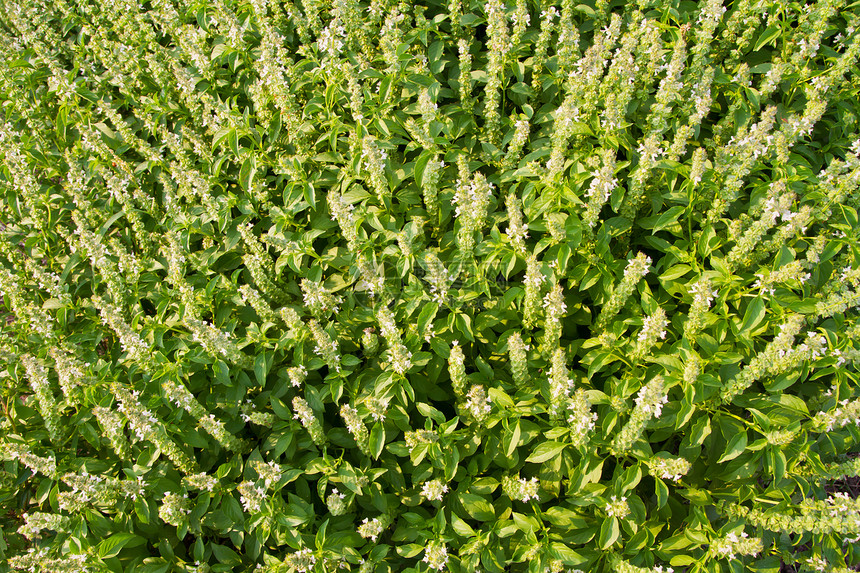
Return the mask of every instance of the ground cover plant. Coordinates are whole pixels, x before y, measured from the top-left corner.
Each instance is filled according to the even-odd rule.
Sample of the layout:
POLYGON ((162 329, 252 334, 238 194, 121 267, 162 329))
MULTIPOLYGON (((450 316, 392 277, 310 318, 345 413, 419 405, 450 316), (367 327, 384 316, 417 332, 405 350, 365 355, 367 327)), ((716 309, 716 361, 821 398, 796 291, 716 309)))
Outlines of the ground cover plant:
POLYGON ((0 571, 81 572, 531 571, 709 572, 846 571, 860 563, 860 504, 845 480, 858 476, 860 307, 858 2, 689 1, 363 1, 2 0, 0 86, 0 286, 1 296, 0 571))

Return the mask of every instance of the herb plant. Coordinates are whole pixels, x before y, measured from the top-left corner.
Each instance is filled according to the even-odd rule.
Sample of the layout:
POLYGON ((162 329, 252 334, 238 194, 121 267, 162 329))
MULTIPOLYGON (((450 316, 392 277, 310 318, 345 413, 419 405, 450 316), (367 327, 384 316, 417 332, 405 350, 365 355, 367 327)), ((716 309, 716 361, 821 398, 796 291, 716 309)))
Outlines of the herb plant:
POLYGON ((860 505, 846 484, 859 473, 860 386, 855 362, 860 356, 860 267, 859 2, 833 0, 623 1, 320 0, 0 0, 0 259, 2 387, 0 425, 0 571, 154 573, 359 571, 706 572, 844 571, 860 563, 860 505))

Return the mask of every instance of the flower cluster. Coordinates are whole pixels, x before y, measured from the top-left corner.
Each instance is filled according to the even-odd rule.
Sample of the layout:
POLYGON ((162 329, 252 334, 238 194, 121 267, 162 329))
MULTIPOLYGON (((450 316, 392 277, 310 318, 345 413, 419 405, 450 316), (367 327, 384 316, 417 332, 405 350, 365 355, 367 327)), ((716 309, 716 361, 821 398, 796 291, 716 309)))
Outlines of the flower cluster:
POLYGON ((277 316, 268 303, 261 295, 258 291, 249 285, 240 285, 239 290, 243 303, 250 305, 262 320, 269 322, 276 322, 277 316))
POLYGON ((151 351, 149 345, 142 338, 123 318, 119 309, 115 306, 105 301, 101 297, 95 296, 91 298, 93 303, 99 310, 104 324, 110 326, 116 333, 124 350, 130 359, 147 365, 151 360, 151 351))
POLYGON ((799 315, 789 315, 785 323, 781 325, 779 334, 768 344, 764 350, 752 358, 749 364, 738 373, 723 389, 720 394, 720 400, 724 403, 729 403, 732 399, 765 375, 775 375, 792 369, 809 355, 805 352, 800 352, 793 347, 795 337, 799 332, 805 319, 799 315))
POLYGON ((566 311, 567 307, 564 301, 564 297, 560 283, 556 282, 545 296, 543 300, 543 305, 546 317, 544 329, 544 348, 548 350, 557 346, 561 337, 561 319, 566 311))
POLYGON ((369 396, 364 400, 364 404, 373 419, 378 422, 384 421, 388 407, 388 398, 383 399, 373 396, 369 396))
POLYGON ((454 392, 459 396, 464 396, 466 382, 465 363, 465 357, 460 346, 458 341, 453 341, 448 360, 448 370, 454 392))
POLYGON ((533 327, 537 322, 540 306, 540 291, 542 283, 546 278, 541 271, 541 266, 534 254, 529 254, 526 260, 526 271, 524 279, 525 295, 523 321, 524 325, 529 328, 533 327))
POLYGON ((860 399, 852 401, 845 399, 838 403, 838 405, 834 410, 827 412, 822 411, 817 413, 814 419, 816 428, 829 432, 836 428, 841 428, 850 425, 860 426, 860 399))
POLYGON ((428 161, 423 172, 422 185, 423 196, 425 204, 431 223, 434 227, 438 225, 439 213, 438 189, 442 176, 445 165, 443 161, 439 160, 438 156, 435 156, 428 161))
POLYGON ((330 293, 319 283, 307 279, 303 279, 300 283, 305 306, 314 316, 320 318, 332 312, 337 313, 342 302, 342 298, 334 296, 330 293))
POLYGON ((519 332, 515 332, 509 337, 507 342, 508 346, 511 369, 514 382, 520 385, 527 383, 528 379, 528 356, 529 346, 524 343, 519 332))
POLYGON ((385 306, 380 306, 377 310, 376 314, 381 333, 388 343, 391 362, 392 367, 398 374, 402 375, 406 373, 412 365, 411 361, 412 353, 407 349, 403 343, 392 312, 385 306))
POLYGON ((506 56, 511 47, 507 21, 504 3, 500 0, 488 0, 485 7, 487 21, 488 49, 489 60, 487 64, 488 81, 485 90, 484 114, 488 140, 493 143, 497 143, 500 124, 499 105, 506 56))
POLYGON ((387 153, 378 146, 372 137, 366 136, 362 142, 362 158, 364 162, 364 167, 369 174, 370 181, 371 185, 376 192, 380 200, 388 196, 390 192, 388 182, 385 175, 385 161, 387 158, 387 153))
POLYGON ((124 431, 124 422, 121 415, 114 410, 96 405, 92 410, 96 417, 105 435, 110 442, 114 450, 120 458, 127 459, 130 454, 130 445, 124 431))
POLYGON ((629 260, 622 279, 615 287, 608 301, 603 307, 599 316, 596 322, 596 327, 599 331, 605 328, 609 320, 615 316, 622 307, 635 288, 637 282, 649 272, 649 267, 651 263, 651 258, 640 252, 637 256, 629 260))
POLYGON ((241 236, 246 249, 242 259, 254 282, 261 291, 272 299, 278 302, 284 302, 290 298, 272 279, 275 275, 274 266, 270 255, 254 233, 252 225, 248 223, 238 227, 241 236))
POLYGON ((341 493, 335 487, 326 499, 326 504, 329 511, 333 516, 343 515, 347 511, 348 505, 345 501, 345 495, 341 493))
POLYGON ((206 322, 187 316, 183 320, 184 324, 191 331, 193 340, 201 345, 207 353, 216 358, 226 358, 230 361, 237 364, 244 364, 246 359, 237 346, 232 335, 225 332, 206 322))
POLYGON ((501 483, 503 491, 511 500, 526 502, 533 499, 539 501, 539 481, 536 476, 530 479, 507 476, 503 476, 501 483))
POLYGON ((293 400, 292 404, 295 412, 294 419, 298 419, 309 433, 314 443, 321 446, 325 443, 326 439, 321 424, 308 404, 303 398, 296 396, 293 400))
POLYGON ((502 162, 502 166, 509 169, 514 168, 522 155, 522 150, 529 137, 530 129, 530 122, 526 119, 519 119, 514 121, 514 134, 509 144, 504 158, 502 162))
POLYGON ((263 480, 265 488, 269 488, 280 480, 282 475, 282 470, 280 465, 272 461, 265 463, 260 460, 252 460, 251 465, 258 475, 259 479, 263 480))
POLYGON ((287 368, 287 374, 289 379, 292 386, 298 388, 303 384, 308 374, 307 369, 302 365, 291 367, 287 368))
POLYGON ((448 291, 456 277, 451 271, 450 272, 433 252, 428 252, 425 256, 423 261, 426 267, 427 271, 425 278, 430 285, 430 292, 432 300, 441 305, 448 297, 448 291))
POLYGON ((316 320, 311 319, 308 324, 309 327, 316 343, 314 350, 326 363, 331 372, 341 372, 341 358, 338 352, 338 346, 336 342, 332 340, 328 333, 322 328, 316 320))
POLYGON ((360 416, 357 409, 353 408, 348 404, 343 404, 340 409, 340 414, 344 421, 350 434, 351 434, 359 448, 365 455, 370 455, 369 433, 360 416))
POLYGON ((24 570, 32 573, 38 572, 77 573, 91 573, 93 565, 86 554, 74 554, 68 553, 56 556, 50 556, 48 547, 37 548, 31 547, 26 554, 11 556, 8 563, 13 569, 24 570))
POLYGON ((690 462, 683 458, 667 456, 655 456, 646 461, 650 475, 664 479, 669 479, 676 482, 690 471, 691 467, 690 462))
POLYGON ((426 482, 422 486, 421 494, 427 501, 442 501, 444 494, 448 492, 448 486, 444 484, 438 479, 434 479, 426 482))
POLYGON ((427 563, 429 568, 441 571, 447 563, 448 557, 447 547, 443 544, 438 542, 431 542, 425 550, 425 555, 422 560, 427 563))
POLYGON ((550 6, 540 13, 541 22, 541 30, 537 41, 534 50, 532 70, 533 70, 532 88, 535 92, 540 93, 542 86, 541 78, 545 76, 541 73, 545 63, 548 50, 551 42, 551 38, 555 28, 554 20, 559 17, 558 9, 554 6, 550 6))
POLYGON ((245 512, 254 512, 259 511, 266 497, 266 490, 256 485, 254 481, 247 480, 242 482, 237 486, 237 490, 240 494, 240 500, 245 512))
POLYGON ((730 532, 723 537, 712 541, 710 545, 708 555, 715 558, 723 558, 734 559, 736 555, 757 555, 763 551, 763 546, 761 538, 749 537, 746 532, 742 531, 739 537, 735 532, 730 532))
POLYGON ((661 415, 662 406, 668 402, 663 378, 660 376, 656 376, 646 385, 639 391, 635 400, 636 407, 645 413, 657 418, 661 415))
POLYGON ((405 432, 404 439, 411 453, 414 448, 420 444, 432 444, 438 442, 439 438, 438 434, 436 432, 429 430, 418 430, 414 431, 405 432))
POLYGON ((181 495, 171 492, 165 492, 158 513, 161 520, 168 524, 179 527, 181 523, 191 511, 191 503, 187 495, 181 495))
POLYGON ((61 408, 54 395, 49 382, 47 370, 44 366, 32 356, 25 354, 19 357, 24 366, 31 386, 34 392, 39 410, 51 438, 55 440, 59 438, 60 432, 60 423, 59 416, 61 408))
POLYGON ((525 239, 529 238, 527 227, 523 221, 520 201, 515 194, 509 193, 506 198, 506 205, 508 216, 508 227, 505 232, 509 238, 514 249, 519 256, 526 256, 526 248, 525 239))
POLYGON ((306 573, 312 571, 316 562, 316 558, 313 551, 309 548, 305 548, 284 557, 284 564, 298 573, 306 573))
POLYGON ((480 423, 487 417, 492 410, 492 404, 490 399, 482 385, 473 385, 465 397, 466 401, 465 408, 473 419, 480 423))
POLYGON ((361 525, 358 528, 358 532, 362 537, 375 542, 380 534, 384 531, 385 526, 379 518, 368 519, 370 518, 364 518, 361 525))
POLYGON ((466 39, 460 38, 458 42, 460 75, 459 78, 459 90, 461 105, 465 111, 470 112, 473 106, 473 101, 471 97, 471 77, 472 57, 470 51, 470 44, 466 39))
POLYGON ((627 423, 613 440, 610 447, 612 452, 617 455, 627 452, 641 435, 647 421, 652 417, 656 418, 660 416, 664 404, 668 402, 663 376, 657 375, 650 382, 641 388, 635 400, 636 405, 627 423))
POLYGON ((192 393, 182 384, 167 380, 162 385, 167 399, 186 411, 198 421, 199 426, 212 436, 225 448, 232 451, 240 451, 243 443, 226 430, 222 421, 215 418, 214 414, 209 413, 194 397, 192 393))
MULTIPOLYGON (((845 492, 839 492, 823 500, 805 499, 797 508, 800 512, 769 510, 764 510, 756 508, 750 509, 738 503, 723 503, 718 507, 732 518, 741 518, 752 527, 759 527, 769 531, 794 534, 809 532, 816 534, 836 534, 857 536, 860 532, 860 500, 850 498, 845 492)), ((846 544, 854 539, 845 539, 846 544)))
POLYGON ((561 416, 567 407, 567 401, 571 389, 573 385, 573 380, 569 378, 569 371, 566 364, 566 354, 564 349, 556 347, 552 354, 549 381, 549 392, 550 396, 549 411, 554 416, 561 416))
POLYGON ((588 202, 585 213, 583 215, 583 220, 590 229, 594 227, 598 221, 600 213, 603 207, 609 199, 612 191, 618 186, 618 181, 615 176, 616 160, 616 155, 614 150, 602 150, 602 161, 603 165, 600 170, 592 173, 592 180, 586 193, 588 202))
POLYGON ((461 224, 457 236, 457 243, 463 255, 470 255, 474 246, 474 233, 482 228, 493 193, 494 185, 488 182, 483 174, 475 172, 471 182, 461 180, 458 185, 452 202, 455 206, 455 214, 461 224))
POLYGON ((689 291, 693 298, 687 320, 684 326, 684 337, 692 342, 705 325, 705 316, 710 307, 713 298, 717 296, 717 292, 712 289, 711 283, 708 278, 702 277, 696 282, 692 286, 689 291))
POLYGON ((355 252, 358 248, 358 243, 359 239, 357 231, 358 222, 354 213, 354 206, 346 201, 342 196, 333 190, 328 192, 328 204, 332 214, 332 219, 337 223, 340 230, 347 243, 349 250, 355 252))
POLYGON ((219 483, 218 479, 214 476, 203 472, 194 474, 183 477, 182 481, 182 485, 187 488, 207 491, 212 492, 219 483))
POLYGON ((666 335, 666 328, 668 324, 668 320, 664 310, 658 307, 654 313, 643 320, 643 327, 638 335, 636 345, 632 355, 636 359, 640 359, 647 355, 658 339, 665 339, 666 335))
POLYGON ((56 460, 53 456, 49 457, 42 457, 32 453, 26 445, 13 442, 0 442, 0 454, 6 459, 18 460, 26 467, 36 473, 41 474, 52 479, 58 478, 56 460))
POLYGON ((62 475, 62 479, 72 490, 59 492, 57 500, 60 509, 72 512, 79 512, 88 504, 103 506, 109 506, 115 504, 121 499, 130 499, 135 500, 144 495, 147 485, 140 476, 135 480, 122 480, 112 477, 98 474, 94 475, 84 470, 79 473, 67 473, 62 475))
POLYGON ((70 519, 66 516, 55 514, 39 512, 25 513, 21 517, 26 521, 17 531, 29 540, 32 540, 40 535, 41 531, 46 529, 58 532, 67 532, 70 525, 70 519))
POLYGON ((616 517, 622 519, 628 516, 631 510, 627 502, 627 498, 625 496, 618 499, 616 495, 612 495, 610 501, 606 503, 605 510, 609 517, 616 517))
POLYGON ((579 388, 571 398, 567 408, 569 413, 567 419, 570 426, 570 433, 572 445, 580 447, 583 446, 588 442, 589 436, 595 428, 598 417, 597 413, 590 411, 591 405, 585 393, 585 389, 579 388))
POLYGON ((138 440, 148 440, 160 449, 185 473, 196 473, 197 463, 193 460, 170 439, 163 425, 150 410, 146 409, 137 399, 140 394, 138 391, 130 391, 118 383, 113 383, 110 388, 118 403, 118 409, 128 420, 130 426, 138 440))

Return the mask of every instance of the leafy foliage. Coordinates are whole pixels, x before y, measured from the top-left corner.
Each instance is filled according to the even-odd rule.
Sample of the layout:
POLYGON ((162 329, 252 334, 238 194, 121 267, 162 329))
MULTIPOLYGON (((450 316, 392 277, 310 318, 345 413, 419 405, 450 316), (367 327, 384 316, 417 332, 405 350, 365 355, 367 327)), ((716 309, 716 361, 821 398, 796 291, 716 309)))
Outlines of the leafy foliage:
POLYGON ((860 406, 857 371, 860 292, 857 2, 689 1, 432 1, 409 6, 389 0, 316 1, 2 1, 0 7, 2 121, 0 125, 0 288, 3 298, 2 440, 0 570, 138 572, 279 571, 660 571, 776 573, 784 563, 815 571, 841 571, 860 562, 860 505, 829 483, 857 473, 860 406))

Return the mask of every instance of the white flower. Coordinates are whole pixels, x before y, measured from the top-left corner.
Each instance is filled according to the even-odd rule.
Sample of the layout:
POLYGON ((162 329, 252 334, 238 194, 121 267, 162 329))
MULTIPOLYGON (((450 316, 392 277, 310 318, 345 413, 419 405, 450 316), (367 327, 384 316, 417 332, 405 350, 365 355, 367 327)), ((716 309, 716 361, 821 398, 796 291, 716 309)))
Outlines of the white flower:
POLYGON ((429 501, 440 501, 443 499, 443 495, 448 492, 448 487, 439 480, 430 480, 432 481, 425 482, 422 487, 422 495, 429 501))
POLYGON ((445 566, 448 560, 447 547, 443 544, 437 542, 433 542, 427 546, 423 560, 432 569, 442 570, 445 566))

